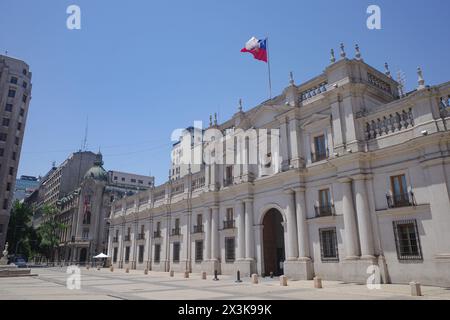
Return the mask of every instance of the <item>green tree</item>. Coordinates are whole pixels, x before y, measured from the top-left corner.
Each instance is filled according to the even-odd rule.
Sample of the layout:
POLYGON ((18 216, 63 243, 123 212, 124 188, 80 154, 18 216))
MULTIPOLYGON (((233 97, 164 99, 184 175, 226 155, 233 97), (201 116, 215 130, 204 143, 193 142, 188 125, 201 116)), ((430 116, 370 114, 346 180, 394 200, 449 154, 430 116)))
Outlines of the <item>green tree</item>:
POLYGON ((58 222, 57 216, 59 212, 56 207, 52 206, 44 206, 42 209, 43 221, 38 228, 37 232, 39 239, 39 246, 42 254, 46 256, 49 261, 53 260, 55 255, 55 251, 59 245, 60 241, 60 237, 59 236, 60 232, 67 228, 67 226, 59 221, 58 222))
POLYGON ((30 207, 25 204, 18 201, 15 201, 12 207, 8 228, 7 236, 7 240, 9 244, 9 253, 22 254, 29 258, 36 249, 37 237, 35 230, 32 228, 31 221, 33 213, 30 207))

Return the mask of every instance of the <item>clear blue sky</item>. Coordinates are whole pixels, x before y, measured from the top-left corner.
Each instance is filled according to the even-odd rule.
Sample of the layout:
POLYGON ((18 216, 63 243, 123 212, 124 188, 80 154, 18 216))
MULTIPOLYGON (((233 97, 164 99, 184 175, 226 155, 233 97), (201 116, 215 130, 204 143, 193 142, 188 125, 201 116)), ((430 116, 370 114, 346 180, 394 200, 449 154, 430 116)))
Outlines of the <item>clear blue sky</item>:
POLYGON ((211 1, 153 1, 60 0, 48 1, 0 0, 0 50, 29 63, 33 73, 33 93, 22 152, 19 174, 37 175, 46 173, 53 160, 60 164, 70 152, 80 149, 87 115, 89 119, 88 148, 94 151, 103 150, 105 168, 145 174, 152 173, 160 184, 167 178, 170 163, 171 131, 192 125, 195 119, 207 122, 210 114, 218 111, 220 120, 226 119, 236 111, 237 101, 241 97, 247 110, 268 98, 266 65, 239 51, 249 38, 269 36, 273 88, 276 95, 288 84, 288 74, 292 69, 297 83, 306 81, 322 72, 329 62, 330 47, 338 53, 339 42, 345 42, 349 57, 354 57, 354 44, 358 43, 366 62, 382 70, 385 61, 389 62, 392 72, 401 69, 406 75, 408 90, 417 84, 416 67, 422 66, 427 84, 437 84, 450 80, 449 1, 366 1, 362 0, 342 1, 211 1), (69 31, 66 27, 66 8, 71 4, 80 5, 82 12, 82 30, 69 31), (378 4, 382 11, 382 30, 368 30, 366 26, 366 10, 369 4, 378 4))

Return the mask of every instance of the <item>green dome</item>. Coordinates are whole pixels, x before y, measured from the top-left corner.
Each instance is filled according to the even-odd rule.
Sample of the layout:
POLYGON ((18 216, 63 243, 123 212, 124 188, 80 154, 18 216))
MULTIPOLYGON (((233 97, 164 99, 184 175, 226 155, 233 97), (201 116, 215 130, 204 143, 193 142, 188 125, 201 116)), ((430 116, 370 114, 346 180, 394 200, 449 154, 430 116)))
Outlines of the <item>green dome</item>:
POLYGON ((87 171, 84 177, 85 179, 89 179, 90 178, 95 180, 104 181, 108 181, 108 174, 106 170, 102 167, 103 164, 102 157, 101 153, 97 153, 97 158, 94 162, 94 166, 87 171))

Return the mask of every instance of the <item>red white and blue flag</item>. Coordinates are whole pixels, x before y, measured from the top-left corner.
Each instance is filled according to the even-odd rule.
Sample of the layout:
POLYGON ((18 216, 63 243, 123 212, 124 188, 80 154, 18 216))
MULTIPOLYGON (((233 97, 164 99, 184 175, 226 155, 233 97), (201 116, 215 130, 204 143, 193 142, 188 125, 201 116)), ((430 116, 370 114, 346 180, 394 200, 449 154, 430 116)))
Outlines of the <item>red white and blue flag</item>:
POLYGON ((255 59, 260 60, 266 62, 268 62, 267 46, 267 39, 261 40, 256 39, 258 38, 252 37, 245 45, 245 47, 240 51, 244 53, 248 52, 252 54, 253 55, 255 59))

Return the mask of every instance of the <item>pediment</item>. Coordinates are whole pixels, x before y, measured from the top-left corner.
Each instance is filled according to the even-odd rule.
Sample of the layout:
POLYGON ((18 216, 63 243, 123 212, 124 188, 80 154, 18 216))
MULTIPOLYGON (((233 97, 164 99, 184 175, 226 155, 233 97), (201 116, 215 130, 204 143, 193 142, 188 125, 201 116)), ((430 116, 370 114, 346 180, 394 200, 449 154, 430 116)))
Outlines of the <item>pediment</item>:
POLYGON ((309 127, 316 126, 318 122, 330 121, 331 119, 331 115, 327 114, 324 114, 316 113, 312 115, 301 125, 302 130, 303 129, 307 129, 309 127))
POLYGON ((262 105, 253 112, 254 113, 249 114, 248 119, 252 127, 259 128, 265 127, 269 123, 273 121, 279 115, 288 111, 290 107, 285 105, 262 105))

